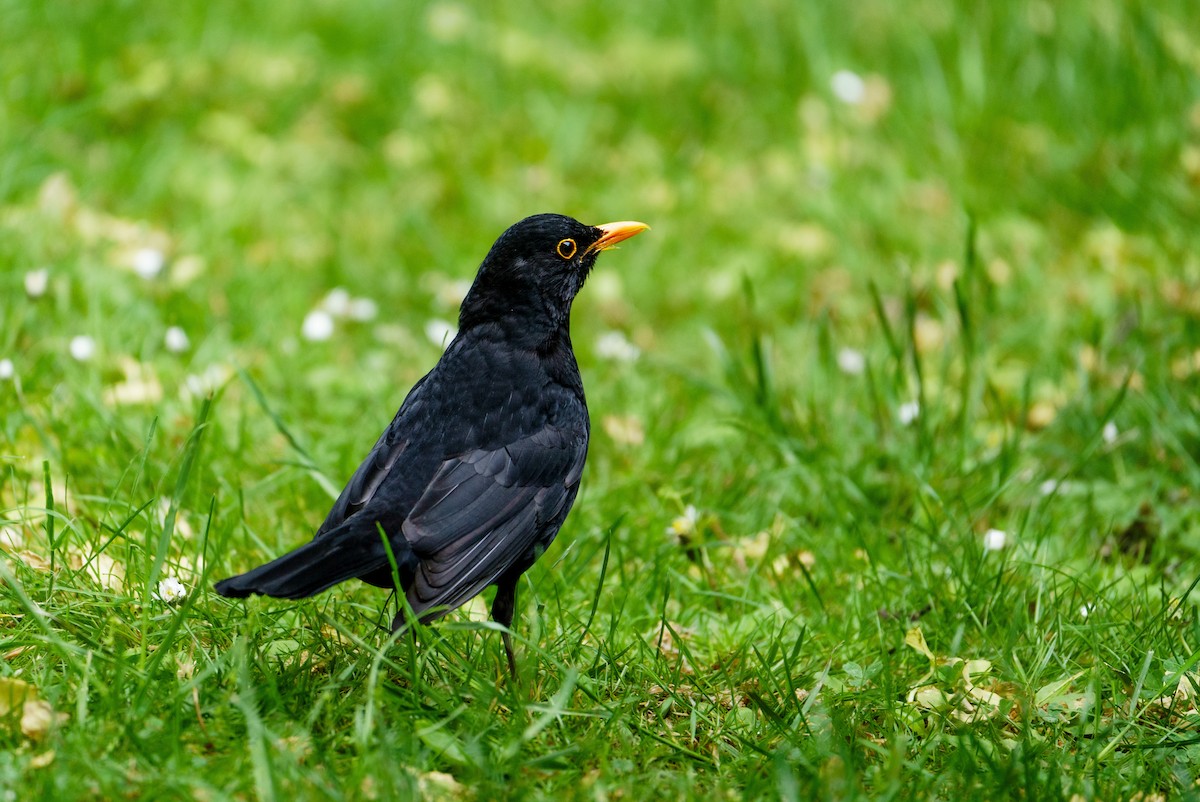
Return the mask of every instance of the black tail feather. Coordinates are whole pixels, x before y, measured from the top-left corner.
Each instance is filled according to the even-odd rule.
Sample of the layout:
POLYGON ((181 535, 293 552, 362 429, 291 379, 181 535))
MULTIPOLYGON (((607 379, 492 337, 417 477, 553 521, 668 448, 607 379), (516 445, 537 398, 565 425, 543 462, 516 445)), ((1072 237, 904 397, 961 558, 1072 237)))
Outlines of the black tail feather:
POLYGON ((314 540, 270 562, 243 574, 220 581, 215 586, 216 592, 226 597, 242 598, 255 594, 287 599, 301 599, 314 595, 342 581, 372 572, 388 561, 381 539, 369 539, 365 548, 355 537, 336 537, 336 530, 314 540))

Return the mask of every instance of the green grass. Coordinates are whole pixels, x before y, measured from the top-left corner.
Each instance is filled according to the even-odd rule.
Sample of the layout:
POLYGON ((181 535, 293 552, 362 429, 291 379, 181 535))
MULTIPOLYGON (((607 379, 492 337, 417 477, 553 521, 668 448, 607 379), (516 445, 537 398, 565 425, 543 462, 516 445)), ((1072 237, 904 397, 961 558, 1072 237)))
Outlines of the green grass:
POLYGON ((720 3, 685 14, 664 1, 495 5, 0 2, 0 357, 14 364, 0 394, 0 798, 393 799, 424 798, 1185 799, 1200 797, 1200 593, 1200 36, 1193 2, 720 3), (575 308, 574 333, 595 426, 581 497, 558 541, 521 583, 516 634, 522 681, 508 682, 499 636, 477 609, 392 640, 382 591, 349 583, 303 603, 217 598, 211 582, 304 542, 410 386, 441 353, 426 325, 454 318, 461 285, 505 226, 537 211, 561 211, 591 222, 641 218, 654 229, 604 258, 575 308), (302 339, 302 321, 335 286, 379 305, 373 321, 338 320, 328 341, 302 339), (842 68, 867 77, 864 103, 838 101, 829 82, 842 68), (615 330, 641 348, 634 362, 608 358, 599 337, 615 330), (128 268, 145 246, 166 254, 166 270, 145 280, 128 268), (186 602, 167 606, 155 594, 167 576, 188 587, 186 602), (68 349, 76 335, 94 338, 95 356, 78 362, 68 349), (164 347, 168 326, 189 334, 186 352, 164 347), (48 270, 46 293, 29 297, 27 274, 48 270), (861 374, 842 370, 846 348, 864 356, 861 374), (990 529, 1007 534, 1002 550, 983 548, 990 529))

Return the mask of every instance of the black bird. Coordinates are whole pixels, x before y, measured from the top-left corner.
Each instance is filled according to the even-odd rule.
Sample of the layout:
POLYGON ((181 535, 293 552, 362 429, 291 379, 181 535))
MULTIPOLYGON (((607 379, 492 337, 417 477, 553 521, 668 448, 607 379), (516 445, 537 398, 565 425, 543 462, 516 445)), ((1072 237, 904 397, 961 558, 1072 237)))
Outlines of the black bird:
MULTIPOLYGON (((458 332, 435 367, 413 387, 394 418, 342 492, 312 541, 250 572, 216 583, 216 592, 231 598, 257 593, 279 598, 304 599, 352 577, 386 589, 394 586, 392 567, 383 540, 386 535, 409 606, 424 623, 460 606, 490 585, 497 585, 491 616, 506 628, 502 638, 511 672, 516 670, 510 634, 518 579, 553 541, 576 497, 589 443, 589 416, 569 330, 571 305, 601 252, 649 227, 636 221, 589 226, 563 215, 543 214, 523 219, 503 233, 486 256, 461 307, 458 332)), ((405 625, 403 609, 393 621, 393 630, 405 625)))

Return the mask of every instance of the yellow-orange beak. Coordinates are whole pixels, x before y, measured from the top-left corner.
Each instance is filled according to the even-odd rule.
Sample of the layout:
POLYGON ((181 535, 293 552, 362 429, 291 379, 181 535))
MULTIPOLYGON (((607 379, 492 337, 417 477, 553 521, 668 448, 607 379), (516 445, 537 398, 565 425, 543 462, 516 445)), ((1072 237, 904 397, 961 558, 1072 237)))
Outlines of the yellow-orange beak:
POLYGON ((649 229, 648 225, 635 221, 619 221, 596 226, 604 234, 588 248, 587 252, 606 250, 627 239, 649 229))

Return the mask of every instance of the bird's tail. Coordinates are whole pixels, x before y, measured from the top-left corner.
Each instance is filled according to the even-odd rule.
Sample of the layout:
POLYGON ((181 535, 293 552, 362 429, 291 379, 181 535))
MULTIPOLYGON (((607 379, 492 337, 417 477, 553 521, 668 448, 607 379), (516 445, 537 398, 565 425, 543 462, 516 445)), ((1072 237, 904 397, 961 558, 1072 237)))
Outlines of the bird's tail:
MULTIPOLYGON (((338 537, 339 533, 335 530, 249 572, 220 581, 214 586, 217 593, 227 597, 242 598, 255 594, 287 599, 300 599, 314 595, 340 582, 375 571, 387 563, 387 556, 380 538, 367 538, 365 543, 354 537, 338 537)), ((402 554, 396 554, 397 559, 402 559, 402 554)))

